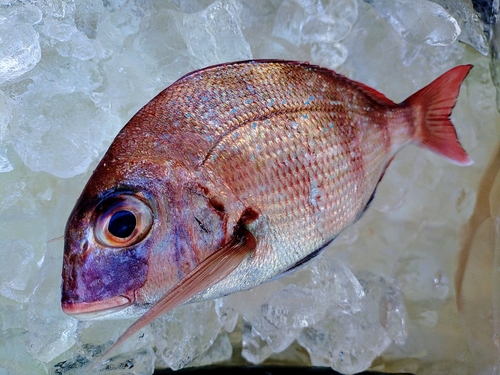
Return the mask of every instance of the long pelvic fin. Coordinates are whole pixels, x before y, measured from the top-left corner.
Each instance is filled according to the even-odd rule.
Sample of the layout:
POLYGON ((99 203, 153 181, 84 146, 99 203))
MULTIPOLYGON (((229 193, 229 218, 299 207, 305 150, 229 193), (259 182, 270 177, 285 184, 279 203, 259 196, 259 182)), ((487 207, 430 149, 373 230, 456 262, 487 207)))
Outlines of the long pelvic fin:
POLYGON ((185 302, 195 295, 205 290, 228 276, 244 259, 244 258, 256 248, 256 241, 253 235, 246 229, 240 226, 235 230, 235 234, 231 241, 215 252, 203 261, 182 280, 177 284, 158 301, 143 315, 126 330, 111 347, 107 349, 103 355, 96 360, 92 366, 92 369, 99 363, 110 357, 113 351, 116 349, 135 333, 162 315, 185 302))

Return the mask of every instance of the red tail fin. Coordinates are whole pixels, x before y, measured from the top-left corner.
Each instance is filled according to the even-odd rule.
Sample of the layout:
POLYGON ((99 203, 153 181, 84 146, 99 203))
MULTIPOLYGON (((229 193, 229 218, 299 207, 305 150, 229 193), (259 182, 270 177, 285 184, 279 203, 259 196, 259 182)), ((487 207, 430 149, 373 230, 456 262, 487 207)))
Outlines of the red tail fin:
POLYGON ((459 142, 456 131, 450 119, 451 112, 456 102, 459 92, 461 84, 472 67, 472 65, 462 65, 454 68, 445 73, 425 87, 406 99, 404 103, 419 109, 417 119, 418 122, 414 140, 418 142, 421 146, 429 149, 449 159, 453 162, 462 165, 470 165, 472 162, 459 142))

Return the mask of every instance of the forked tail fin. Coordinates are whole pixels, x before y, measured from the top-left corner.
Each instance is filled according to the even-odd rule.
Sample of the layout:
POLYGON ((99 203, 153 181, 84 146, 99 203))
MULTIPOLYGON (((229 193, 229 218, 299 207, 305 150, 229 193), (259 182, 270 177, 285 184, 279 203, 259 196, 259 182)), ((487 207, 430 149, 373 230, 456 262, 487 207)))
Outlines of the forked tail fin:
POLYGON ((461 165, 470 165, 472 162, 459 142, 455 128, 450 120, 450 116, 458 96, 461 84, 472 67, 472 65, 462 65, 452 69, 442 75, 428 85, 409 97, 401 104, 407 104, 416 109, 417 128, 415 134, 414 141, 421 146, 429 149, 447 158, 454 163, 461 165))

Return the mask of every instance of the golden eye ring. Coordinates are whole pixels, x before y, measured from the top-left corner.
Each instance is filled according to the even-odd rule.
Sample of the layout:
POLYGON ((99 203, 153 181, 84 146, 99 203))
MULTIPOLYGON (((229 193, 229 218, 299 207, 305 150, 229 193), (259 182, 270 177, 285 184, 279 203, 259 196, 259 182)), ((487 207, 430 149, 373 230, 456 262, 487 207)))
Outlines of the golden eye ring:
POLYGON ((153 215, 150 207, 142 200, 132 195, 126 194, 109 198, 100 205, 101 209, 98 214, 95 224, 94 232, 97 242, 106 247, 121 248, 128 247, 137 244, 145 238, 151 229, 153 221, 153 215))

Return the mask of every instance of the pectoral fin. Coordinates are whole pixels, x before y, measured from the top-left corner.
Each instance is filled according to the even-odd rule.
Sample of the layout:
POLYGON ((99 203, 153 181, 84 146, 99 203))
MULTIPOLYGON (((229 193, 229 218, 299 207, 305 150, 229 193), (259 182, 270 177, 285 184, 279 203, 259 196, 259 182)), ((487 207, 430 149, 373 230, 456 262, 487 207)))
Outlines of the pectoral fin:
POLYGON ((101 361, 108 357, 114 350, 135 333, 165 313, 189 300, 190 298, 212 286, 226 277, 240 264, 247 255, 255 249, 256 245, 256 241, 253 235, 246 229, 242 227, 238 227, 231 241, 215 252, 203 261, 182 280, 177 284, 157 302, 142 316, 125 331, 118 339, 103 355, 98 361, 101 361))

